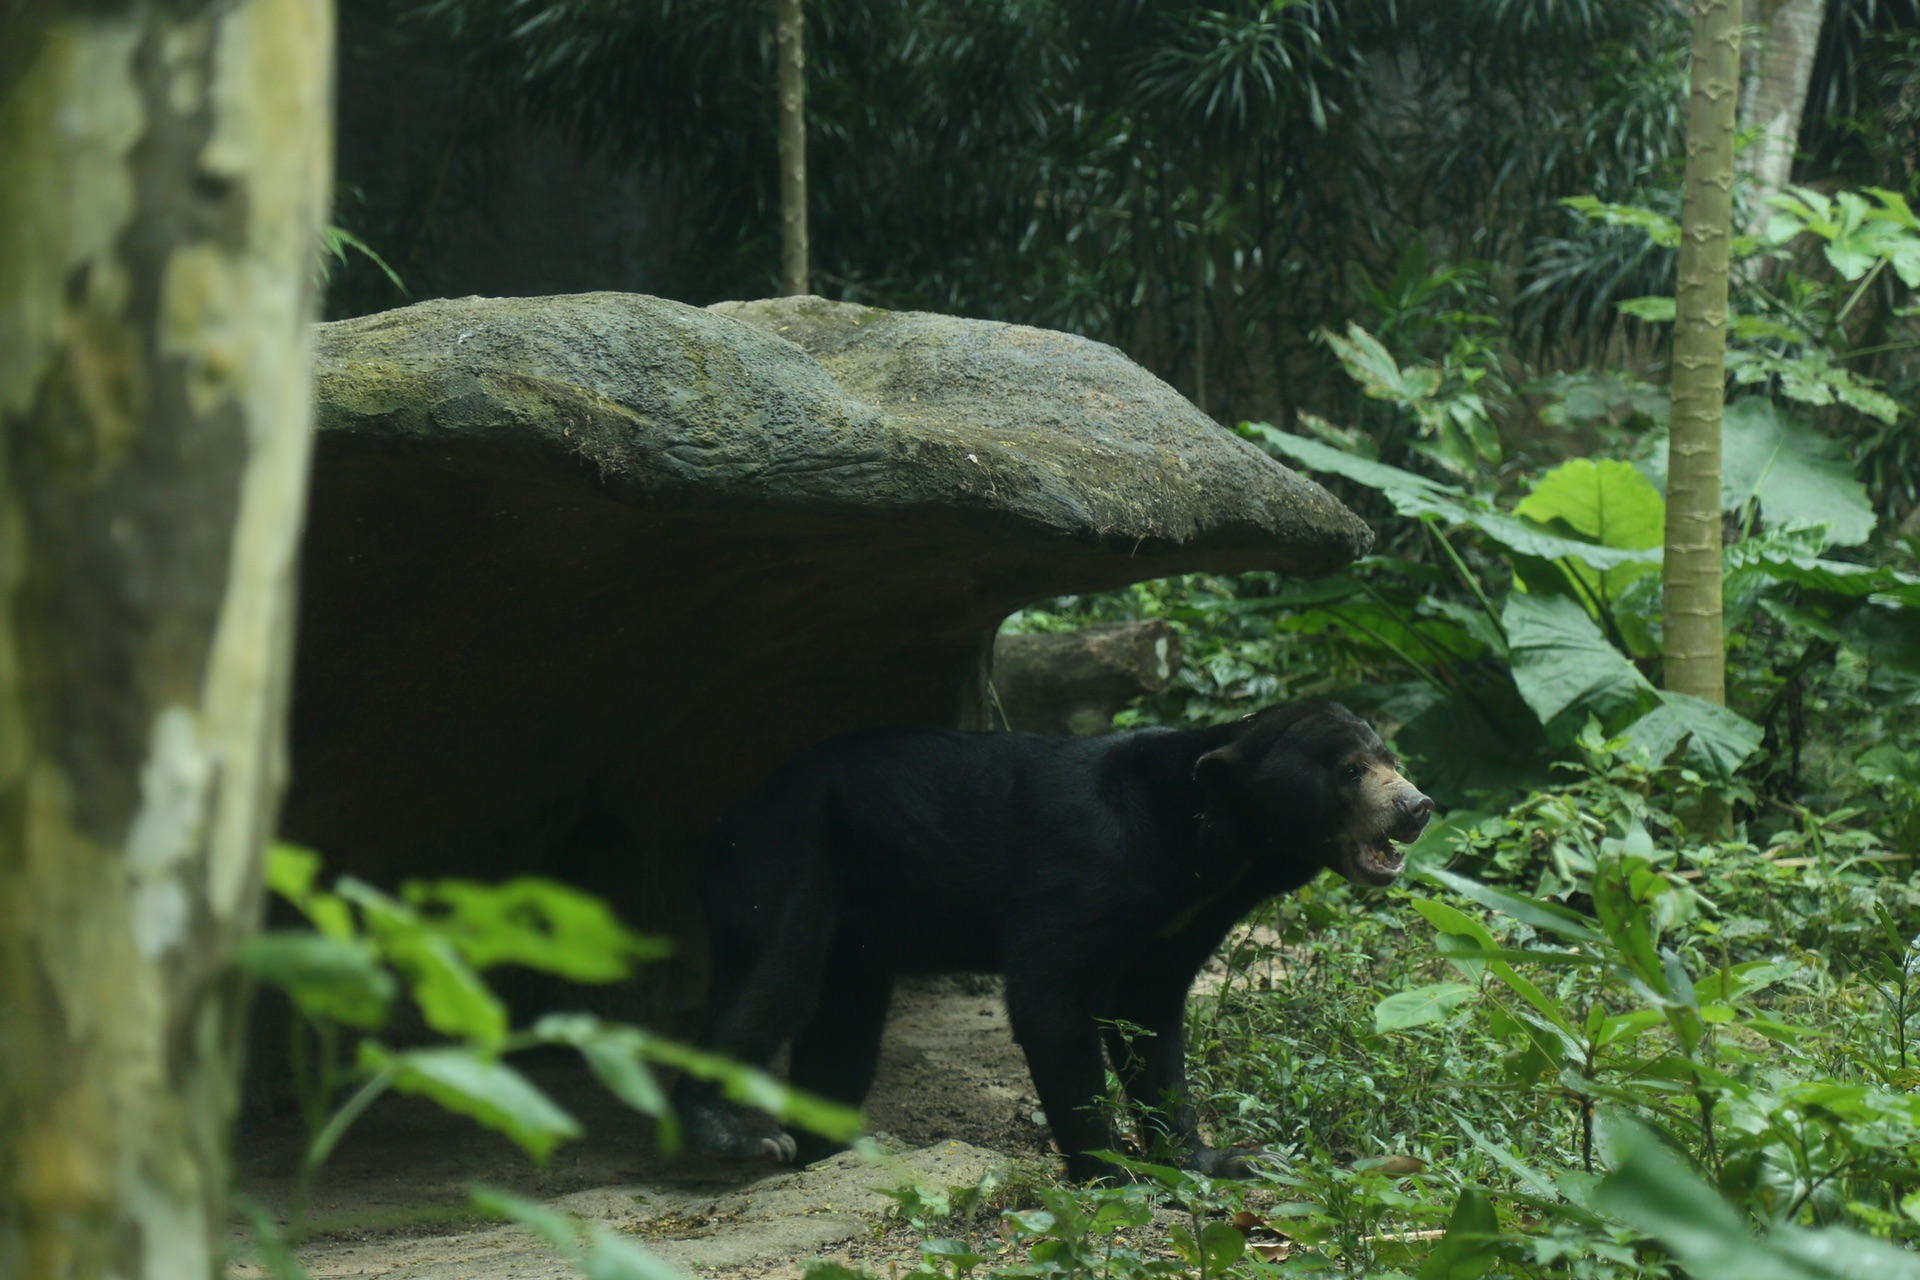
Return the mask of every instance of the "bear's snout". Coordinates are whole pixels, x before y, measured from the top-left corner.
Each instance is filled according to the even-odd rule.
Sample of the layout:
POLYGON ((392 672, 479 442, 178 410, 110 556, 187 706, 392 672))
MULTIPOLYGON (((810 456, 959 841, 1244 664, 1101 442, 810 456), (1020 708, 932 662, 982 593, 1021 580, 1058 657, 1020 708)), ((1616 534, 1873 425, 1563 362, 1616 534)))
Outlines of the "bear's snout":
POLYGON ((1392 834, 1395 840, 1403 843, 1417 838, 1427 824, 1435 807, 1433 801, 1424 794, 1410 788, 1396 798, 1396 825, 1392 834))

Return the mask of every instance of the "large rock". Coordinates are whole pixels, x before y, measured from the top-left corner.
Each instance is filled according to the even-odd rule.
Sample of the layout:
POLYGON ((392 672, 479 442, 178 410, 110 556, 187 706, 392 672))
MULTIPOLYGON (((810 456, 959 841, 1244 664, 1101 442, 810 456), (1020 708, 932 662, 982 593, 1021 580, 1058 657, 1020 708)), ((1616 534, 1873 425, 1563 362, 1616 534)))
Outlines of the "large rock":
POLYGON ((668 926, 684 915, 686 873, 701 833, 721 807, 799 746, 857 726, 917 722, 986 726, 985 674, 998 621, 1025 602, 1181 571, 1262 568, 1309 576, 1333 571, 1367 549, 1370 533, 1330 496, 1225 431, 1112 348, 1057 332, 797 299, 696 309, 639 295, 438 301, 321 327, 318 352, 319 431, 304 566, 287 835, 322 847, 339 865, 388 884, 404 875, 544 870, 614 894, 630 914, 668 926))

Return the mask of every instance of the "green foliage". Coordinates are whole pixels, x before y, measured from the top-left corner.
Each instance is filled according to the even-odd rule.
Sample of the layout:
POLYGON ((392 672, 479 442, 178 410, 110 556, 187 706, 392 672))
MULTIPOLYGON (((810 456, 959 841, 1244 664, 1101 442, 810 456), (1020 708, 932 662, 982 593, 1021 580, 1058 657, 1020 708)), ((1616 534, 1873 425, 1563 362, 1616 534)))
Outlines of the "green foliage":
POLYGON ((331 280, 331 268, 327 260, 331 256, 343 267, 350 263, 348 250, 355 251, 374 264, 402 296, 411 296, 400 276, 383 257, 360 238, 343 227, 329 224, 321 230, 321 254, 317 261, 316 271, 323 287, 331 280))
MULTIPOLYGON (((1723 417, 1722 509, 1739 517, 1744 528, 1751 532, 1762 515, 1768 527, 1789 529, 1825 525, 1828 543, 1850 547, 1866 541, 1877 522, 1864 486, 1856 479, 1844 444, 1814 430, 1810 423, 1764 398, 1748 397, 1728 403, 1723 417)), ((1666 477, 1666 434, 1660 429, 1648 435, 1640 465, 1663 491, 1666 477)))
MULTIPOLYGON (((1776 1224, 1850 1217, 1883 1236, 1899 1214, 1897 1186, 1920 1174, 1920 1104, 1883 1084, 1905 1071, 1911 955, 1885 904, 1908 904, 1911 894, 1855 865, 1824 870, 1863 891, 1844 908, 1829 893, 1822 908, 1743 924, 1738 907, 1768 900, 1763 884, 1725 876, 1742 848, 1689 834, 1657 789, 1662 777, 1619 764, 1625 743, 1587 739, 1591 773, 1557 809, 1543 795, 1503 820, 1483 819, 1446 837, 1486 871, 1505 877, 1538 875, 1548 891, 1591 899, 1594 921, 1545 899, 1433 867, 1425 878, 1497 916, 1493 925, 1438 898, 1411 904, 1436 928, 1437 956, 1481 997, 1458 1000, 1504 1048, 1501 1071, 1509 1086, 1548 1092, 1571 1103, 1581 1118, 1580 1165, 1587 1172, 1605 1155, 1615 1169, 1597 1188, 1548 1173, 1522 1181, 1560 1194, 1539 1206, 1573 1218, 1597 1211, 1669 1245, 1690 1268, 1724 1219, 1753 1243, 1741 1215, 1776 1224), (1899 1025, 1866 1036, 1857 1007, 1815 953, 1792 950, 1793 937, 1824 938, 1836 917, 1865 910, 1875 957, 1862 972, 1888 974, 1880 990, 1899 1025), (1637 1116, 1675 1150, 1685 1151, 1718 1188, 1690 1190, 1630 1151, 1612 1150, 1593 1117, 1608 1107, 1637 1116), (1649 1194, 1699 1206, 1726 1196, 1733 1206, 1687 1213, 1705 1235, 1693 1241, 1669 1238, 1674 1217, 1648 1216, 1649 1194), (1833 1045, 1861 1048, 1872 1083, 1833 1078, 1833 1045), (1689 863, 1715 874, 1711 899, 1695 888, 1689 863), (1817 1008, 1850 1024, 1839 1028, 1791 1016, 1817 1008)), ((1813 1249, 1860 1257, 1858 1238, 1844 1231, 1806 1238, 1778 1228, 1766 1243, 1803 1264, 1813 1249)), ((1406 1029, 1444 1021, 1448 1014, 1401 1020, 1407 1002, 1390 999, 1377 1006, 1380 1020, 1406 1029)), ((1903 1218, 1896 1232, 1911 1240, 1916 1224, 1903 1218)))
MULTIPOLYGON (((1584 539, 1602 546, 1629 549, 1651 549, 1663 547, 1665 510, 1663 495, 1629 464, 1620 461, 1575 458, 1544 474, 1513 510, 1516 516, 1550 527, 1560 525, 1584 539)), ((1608 609, 1633 581, 1655 571, 1656 565, 1643 561, 1626 563, 1607 570, 1596 570, 1576 559, 1567 558, 1560 564, 1584 594, 1608 609)))
POLYGON ((1783 1224, 1757 1240, 1740 1214, 1694 1174, 1644 1126, 1622 1118, 1615 1122, 1612 1143, 1617 1167, 1594 1188, 1592 1204, 1666 1246, 1695 1280, 1849 1280, 1869 1276, 1891 1280, 1920 1280, 1920 1257, 1863 1234, 1838 1227, 1810 1231, 1783 1224))
POLYGON ((466 1115, 506 1136, 541 1163, 558 1143, 581 1136, 580 1124, 519 1072, 466 1046, 448 1046, 395 1052, 369 1040, 359 1045, 358 1068, 368 1076, 399 1092, 425 1096, 446 1110, 466 1115))
MULTIPOLYGON (((1433 537, 1471 599, 1449 608, 1427 600, 1414 607, 1436 616, 1430 621, 1393 616, 1410 643, 1396 644, 1386 628, 1333 612, 1334 622, 1357 629, 1423 676, 1438 696, 1409 716, 1402 746, 1440 769, 1426 780, 1446 799, 1464 800, 1471 784, 1502 779, 1462 773, 1458 759, 1462 742, 1512 743, 1508 700, 1470 682, 1460 669, 1466 661, 1503 658, 1513 688, 1549 746, 1568 747, 1592 718, 1607 732, 1624 732, 1661 760, 1683 746, 1690 765, 1725 783, 1761 743, 1760 730, 1735 712, 1657 690, 1634 661, 1656 653, 1657 595, 1632 589, 1657 575, 1665 508, 1659 494, 1626 464, 1575 459, 1543 474, 1509 515, 1485 498, 1386 464, 1349 456, 1323 443, 1252 423, 1246 432, 1275 452, 1309 468, 1329 471, 1382 493, 1399 514, 1478 536, 1511 558, 1516 585, 1500 607, 1437 528, 1433 537), (1420 747, 1429 740, 1453 756, 1453 768, 1420 747), (1449 727, 1435 734, 1420 722, 1429 716, 1449 727)), ((1392 612, 1384 594, 1374 590, 1373 600, 1392 612)))
MULTIPOLYGON (((1022 1188, 1018 1204, 987 1216, 995 1229, 989 1237, 977 1229, 981 1213, 1005 1191, 991 1173, 980 1185, 939 1191, 911 1185, 888 1193, 898 1202, 902 1219, 919 1234, 954 1225, 967 1228, 966 1238, 933 1236, 920 1245, 921 1263, 909 1275, 963 1277, 973 1274, 1053 1280, 1148 1280, 1155 1277, 1221 1278, 1263 1268, 1250 1249, 1245 1229, 1227 1219, 1246 1206, 1248 1187, 1108 1152, 1102 1155, 1130 1178, 1130 1182, 1071 1188, 1043 1184, 1022 1188)), ((869 1274, 826 1262, 806 1269, 808 1280, 870 1280, 869 1274)))
POLYGON ((1534 711, 1551 742, 1570 743, 1590 716, 1608 728, 1623 729, 1653 709, 1659 695, 1631 661, 1610 643, 1581 603, 1569 596, 1515 592, 1509 596, 1502 613, 1513 677, 1522 697, 1534 711))
MULTIPOLYGON (((386 1091, 420 1095, 508 1137, 537 1162, 582 1131, 576 1119, 505 1059, 516 1052, 548 1045, 577 1050, 595 1077, 622 1101, 659 1122, 662 1147, 673 1149, 678 1131, 654 1068, 666 1066, 720 1083, 727 1096, 833 1138, 850 1139, 862 1128, 858 1112, 794 1092, 765 1074, 627 1025, 580 1013, 549 1013, 524 1030, 513 1030, 508 1009, 482 975, 508 963, 580 982, 610 982, 629 977, 634 965, 666 955, 665 942, 628 931, 599 900, 549 880, 526 876, 494 887, 461 880, 407 883, 397 899, 349 876, 330 890, 319 887, 320 857, 309 850, 282 844, 268 850, 267 885, 303 915, 312 928, 272 930, 251 940, 240 950, 239 963, 252 976, 282 989, 300 1016, 292 1027, 291 1055, 297 1098, 308 1127, 308 1148, 296 1184, 288 1235, 300 1236, 314 1178, 352 1123, 386 1091), (402 992, 412 1000, 425 1027, 445 1039, 421 1046, 391 1047, 377 1038, 402 992)), ((604 1232, 580 1236, 562 1219, 500 1193, 484 1193, 483 1206, 534 1227, 592 1276, 662 1276, 663 1265, 604 1232)))
MULTIPOLYGON (((1001 0, 957 6, 930 1, 833 0, 806 6, 810 193, 816 278, 836 297, 1044 324, 1112 340, 1235 417, 1273 410, 1272 369, 1334 367, 1305 336, 1342 321, 1355 296, 1387 332, 1393 319, 1494 291, 1458 275, 1425 299, 1392 286, 1419 244, 1473 241, 1475 254, 1494 262, 1543 229, 1558 196, 1591 188, 1622 194, 1678 152, 1686 27, 1663 0, 1444 0, 1358 5, 1316 0, 1142 4, 1137 0, 1001 0)), ((759 295, 775 277, 776 175, 769 159, 772 52, 767 11, 745 0, 608 4, 584 0, 418 0, 412 31, 456 42, 473 105, 527 110, 612 160, 656 173, 684 211, 664 292, 691 301, 759 295)), ((1486 338, 1458 343, 1435 327, 1421 355, 1491 379, 1502 369, 1486 338)))
POLYGON ((1779 211, 1765 229, 1766 240, 1779 246, 1806 232, 1823 239, 1822 252, 1844 281, 1852 282, 1889 265, 1908 287, 1920 287, 1920 222, 1901 193, 1869 187, 1866 196, 1844 190, 1832 198, 1804 187, 1795 187, 1789 193, 1772 197, 1769 202, 1779 211))
POLYGON ((1400 1030, 1442 1020, 1463 1004, 1478 994, 1478 988, 1472 984, 1456 981, 1429 984, 1397 992, 1381 1001, 1374 1009, 1374 1026, 1376 1032, 1400 1030))
MULTIPOLYGON (((1901 193, 1881 188, 1825 194, 1799 186, 1769 200, 1776 211, 1761 237, 1735 237, 1733 256, 1744 261, 1733 275, 1727 365, 1735 385, 1750 386, 1826 413, 1826 429, 1851 440, 1853 450, 1835 441, 1828 450, 1844 463, 1852 452, 1866 453, 1878 503, 1912 496, 1911 487, 1886 472, 1891 458, 1909 458, 1913 433, 1901 426, 1902 404, 1876 374, 1912 375, 1910 354, 1920 343, 1911 325, 1912 309, 1897 305, 1899 290, 1910 291, 1920 279, 1920 222, 1901 193), (1816 272, 1801 245, 1816 242, 1831 276, 1816 272)), ((1592 220, 1641 231, 1655 247, 1671 244, 1672 219, 1655 210, 1578 198, 1563 202, 1592 220)), ((1673 321, 1672 285, 1663 282, 1659 294, 1635 298, 1616 291, 1612 298, 1622 312, 1651 325, 1673 321)), ((1850 545, 1865 539, 1865 531, 1836 526, 1836 541, 1850 545)), ((1821 453, 1820 436, 1796 431, 1814 453, 1821 453)))
POLYGON ((1402 368, 1379 340, 1357 324, 1350 324, 1345 338, 1326 331, 1320 335, 1367 397, 1392 403, 1408 413, 1419 426, 1411 449, 1457 475, 1471 478, 1483 466, 1501 461, 1501 449, 1485 401, 1475 387, 1490 372, 1487 364, 1463 362, 1458 351, 1450 351, 1439 365, 1417 364, 1402 368))

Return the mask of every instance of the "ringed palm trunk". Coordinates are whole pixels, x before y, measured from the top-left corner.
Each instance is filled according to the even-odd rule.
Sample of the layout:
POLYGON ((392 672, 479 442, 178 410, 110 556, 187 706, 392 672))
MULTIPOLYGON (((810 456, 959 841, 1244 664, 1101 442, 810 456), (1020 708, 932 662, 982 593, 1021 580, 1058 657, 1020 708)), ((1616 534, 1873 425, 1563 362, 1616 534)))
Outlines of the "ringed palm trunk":
POLYGON ((329 183, 332 15, 326 0, 71 0, 1 7, 0 14, 0 470, 0 1277, 196 1280, 220 1271, 232 1116, 245 994, 231 960, 261 912, 260 855, 281 789, 294 570, 308 459, 313 261, 329 183))
POLYGON ((1725 698, 1721 565, 1721 430, 1725 380, 1725 340, 1732 205, 1735 112, 1739 85, 1740 0, 1693 0, 1695 24, 1676 311, 1665 540, 1664 618, 1666 688, 1724 705, 1725 698))

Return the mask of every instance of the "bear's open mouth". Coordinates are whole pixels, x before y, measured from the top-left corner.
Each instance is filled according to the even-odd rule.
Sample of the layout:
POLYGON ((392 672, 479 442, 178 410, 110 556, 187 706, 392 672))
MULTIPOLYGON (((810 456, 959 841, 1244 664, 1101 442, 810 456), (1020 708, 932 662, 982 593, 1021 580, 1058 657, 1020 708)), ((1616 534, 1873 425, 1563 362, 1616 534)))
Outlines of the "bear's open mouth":
POLYGON ((1348 878, 1374 885, 1385 885, 1394 881, 1403 869, 1405 860, 1404 850, 1389 838, 1383 836, 1374 841, 1358 843, 1353 850, 1350 864, 1354 873, 1348 878))

